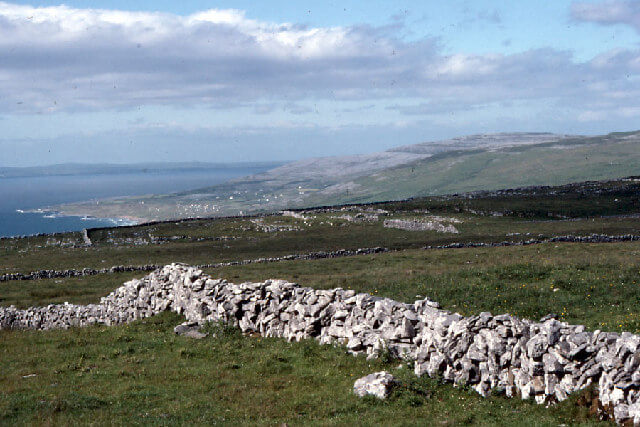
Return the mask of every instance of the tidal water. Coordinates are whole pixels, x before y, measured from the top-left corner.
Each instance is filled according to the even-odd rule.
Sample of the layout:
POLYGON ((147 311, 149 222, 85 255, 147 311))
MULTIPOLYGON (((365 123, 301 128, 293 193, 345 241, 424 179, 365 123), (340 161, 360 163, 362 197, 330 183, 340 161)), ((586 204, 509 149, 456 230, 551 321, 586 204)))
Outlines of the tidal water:
POLYGON ((58 204, 112 197, 151 194, 162 194, 193 189, 218 184, 238 177, 258 173, 270 168, 258 166, 252 167, 229 166, 209 169, 157 171, 153 172, 119 173, 110 174, 55 176, 39 176, 12 178, 0 178, 0 237, 5 237, 80 230, 91 227, 122 225, 126 224, 113 219, 103 219, 57 216, 47 213, 34 213, 20 212, 58 204))

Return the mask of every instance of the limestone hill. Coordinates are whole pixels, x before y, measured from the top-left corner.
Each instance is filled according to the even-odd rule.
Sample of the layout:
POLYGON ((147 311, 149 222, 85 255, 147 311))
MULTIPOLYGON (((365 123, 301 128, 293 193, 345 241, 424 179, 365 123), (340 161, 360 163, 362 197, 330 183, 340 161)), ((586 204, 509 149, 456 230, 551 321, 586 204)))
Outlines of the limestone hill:
POLYGON ((67 214, 107 217, 133 217, 145 220, 232 215, 275 211, 287 208, 402 199, 411 197, 534 185, 558 185, 578 181, 608 179, 640 174, 640 131, 595 136, 572 136, 543 133, 517 133, 477 135, 400 147, 385 152, 355 156, 310 159, 292 163, 258 174, 211 187, 181 193, 109 200, 99 203, 78 203, 52 208, 67 214))

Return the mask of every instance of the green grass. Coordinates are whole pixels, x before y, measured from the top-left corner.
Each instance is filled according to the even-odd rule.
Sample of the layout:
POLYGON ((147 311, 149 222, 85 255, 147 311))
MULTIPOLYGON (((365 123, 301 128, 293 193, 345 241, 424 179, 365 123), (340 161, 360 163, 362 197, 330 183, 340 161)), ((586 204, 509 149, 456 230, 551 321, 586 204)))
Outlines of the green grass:
MULTIPOLYGON (((598 193, 583 197, 584 184, 533 194, 516 194, 475 198, 437 197, 380 205, 391 214, 372 223, 351 223, 335 218, 345 212, 316 213, 306 222, 291 218, 267 217, 264 223, 297 225, 301 230, 272 233, 260 232, 247 217, 187 221, 91 231, 94 247, 58 247, 55 242, 80 242, 80 234, 0 240, 0 272, 27 272, 44 268, 57 269, 180 262, 199 264, 346 248, 384 246, 398 251, 367 256, 258 264, 210 269, 209 274, 236 282, 280 278, 317 288, 342 287, 408 302, 428 296, 447 309, 469 315, 487 311, 537 319, 553 311, 563 320, 595 329, 640 333, 640 242, 605 244, 547 244, 519 247, 425 250, 416 248, 459 242, 490 242, 547 237, 566 234, 640 234, 638 183, 627 187, 619 183, 595 183, 598 193), (433 214, 460 218, 459 233, 413 232, 383 228, 383 219, 417 217, 427 209, 433 214), (138 246, 126 240, 152 237, 186 236, 170 243, 138 246), (570 220, 547 219, 549 214, 569 216, 570 220), (497 210, 506 215, 501 217, 486 215, 497 210), (213 240, 226 235, 231 240, 213 240)), ((152 319, 112 328, 96 327, 63 331, 0 331, 0 425, 53 424, 294 424, 521 425, 596 424, 579 396, 551 408, 496 396, 484 400, 472 391, 425 378, 415 379, 410 369, 395 369, 399 362, 369 361, 348 355, 342 347, 319 346, 314 342, 288 343, 283 340, 241 336, 234 328, 210 326, 217 335, 198 342, 175 336, 171 329, 183 319, 167 312, 152 319), (394 371, 403 383, 387 402, 357 398, 350 392, 354 379, 382 368, 394 371)), ((127 280, 145 273, 119 273, 75 278, 0 283, 0 305, 31 306, 65 302, 84 304, 96 302, 127 280)))
POLYGON ((191 220, 118 228, 92 230, 88 233, 95 244, 91 247, 61 247, 55 242, 81 242, 80 233, 69 233, 55 236, 0 240, 0 273, 29 272, 40 269, 101 268, 116 265, 163 264, 178 261, 194 264, 202 264, 317 251, 382 246, 392 249, 403 249, 460 242, 493 242, 507 240, 522 240, 566 234, 640 234, 640 221, 636 215, 640 212, 640 183, 624 181, 585 183, 498 196, 486 195, 470 199, 466 197, 435 197, 377 205, 391 213, 373 223, 350 223, 337 217, 345 213, 340 211, 308 214, 308 221, 284 217, 265 217, 264 223, 297 226, 300 231, 263 232, 248 218, 228 218, 191 220), (459 218, 463 223, 455 225, 461 233, 411 232, 383 227, 383 219, 421 216, 417 211, 459 218), (150 241, 153 237, 180 237, 162 244, 136 245, 133 240, 150 241), (569 216, 570 220, 549 219, 549 216, 569 216), (491 216, 498 211, 505 216, 491 216))
MULTIPOLYGON (((376 223, 352 224, 343 220, 329 219, 331 215, 320 214, 308 225, 302 225, 302 230, 270 233, 256 231, 249 219, 215 219, 99 231, 92 234, 96 245, 86 248, 62 248, 44 245, 36 238, 0 241, 0 273, 30 272, 41 269, 102 268, 117 265, 164 264, 174 262, 185 262, 191 264, 205 264, 307 252, 382 246, 392 249, 420 248, 429 245, 435 246, 458 242, 492 242, 508 240, 516 241, 567 234, 587 235, 593 233, 616 234, 640 234, 640 221, 636 218, 615 217, 611 218, 594 218, 568 221, 558 220, 536 220, 508 217, 497 217, 466 214, 446 213, 445 215, 459 218, 464 222, 456 225, 460 234, 440 233, 431 231, 413 232, 383 227, 384 216, 376 223), (108 238, 122 239, 140 237, 148 239, 149 235, 156 236, 189 236, 189 238, 161 244, 136 245, 119 241, 114 244, 108 238), (233 236, 233 240, 210 240, 214 236, 233 236), (192 239, 202 237, 209 240, 197 241, 192 239)), ((397 211, 389 217, 405 217, 407 212, 397 211)))
POLYGON ((640 174, 640 153, 638 140, 622 142, 602 139, 591 139, 589 144, 581 143, 561 149, 549 148, 545 145, 523 146, 513 150, 496 151, 462 152, 453 157, 449 155, 436 156, 410 164, 384 170, 376 174, 355 179, 355 183, 360 187, 348 194, 338 194, 328 197, 313 196, 306 200, 307 205, 367 202, 433 195, 449 194, 482 190, 494 190, 504 188, 507 182, 510 188, 537 185, 559 185, 587 180, 602 180, 640 174))
POLYGON ((215 276, 229 279, 234 282, 263 280, 267 278, 282 278, 308 286, 323 288, 342 287, 408 302, 424 297, 437 301, 445 308, 466 315, 489 311, 495 314, 506 313, 536 320, 549 313, 558 314, 562 320, 575 324, 583 324, 592 330, 629 331, 640 334, 640 314, 637 310, 640 300, 640 242, 613 244, 548 244, 524 247, 517 247, 411 251, 362 257, 228 267, 208 271, 215 276))
MULTIPOLYGON (((640 314, 636 311, 640 300, 640 242, 609 244, 548 244, 520 247, 431 250, 410 250, 368 256, 246 265, 206 270, 213 276, 227 279, 232 282, 263 281, 269 278, 280 278, 317 288, 342 287, 408 302, 427 296, 439 302, 445 308, 467 315, 488 311, 498 314, 507 312, 522 317, 537 319, 551 312, 574 324, 583 324, 592 329, 640 332, 640 314)), ((78 278, 0 283, 0 304, 23 307, 68 301, 72 303, 94 303, 132 277, 142 277, 142 273, 122 273, 78 278)))
POLYGON ((97 303, 101 297, 106 295, 130 279, 138 278, 144 275, 139 272, 122 273, 93 276, 27 281, 13 281, 0 283, 0 305, 14 305, 21 308, 32 306, 42 306, 50 304, 60 304, 67 302, 80 304, 97 303))
POLYGON ((207 330, 216 334, 200 341, 174 336, 172 326, 183 321, 179 316, 167 313, 147 320, 110 328, 100 327, 48 332, 20 331, 0 331, 0 425, 58 425, 81 424, 106 425, 244 424, 337 425, 457 425, 467 423, 482 425, 521 425, 596 424, 596 420, 589 417, 587 409, 576 405, 577 397, 548 409, 534 403, 496 396, 484 399, 469 389, 453 387, 428 378, 415 378, 409 367, 397 368, 399 362, 366 361, 363 357, 352 357, 341 347, 321 346, 310 340, 297 343, 243 336, 234 329, 212 325, 207 330), (355 378, 383 369, 391 370, 401 381, 401 386, 384 402, 373 399, 359 399, 350 392, 355 378))

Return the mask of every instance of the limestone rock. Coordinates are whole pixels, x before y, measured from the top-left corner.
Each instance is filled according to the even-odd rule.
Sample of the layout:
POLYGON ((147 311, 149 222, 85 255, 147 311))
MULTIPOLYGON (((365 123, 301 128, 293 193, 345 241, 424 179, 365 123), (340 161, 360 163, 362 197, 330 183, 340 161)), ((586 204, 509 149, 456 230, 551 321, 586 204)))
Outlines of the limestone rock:
POLYGON ((208 334, 199 331, 199 325, 195 322, 184 322, 174 328, 174 332, 179 335, 191 338, 198 339, 202 339, 208 336, 208 334))
POLYGON ((355 381, 353 389, 354 393, 359 397, 363 397, 367 395, 371 395, 381 399, 386 399, 390 392, 396 381, 393 375, 385 371, 382 371, 373 373, 363 377, 355 381))

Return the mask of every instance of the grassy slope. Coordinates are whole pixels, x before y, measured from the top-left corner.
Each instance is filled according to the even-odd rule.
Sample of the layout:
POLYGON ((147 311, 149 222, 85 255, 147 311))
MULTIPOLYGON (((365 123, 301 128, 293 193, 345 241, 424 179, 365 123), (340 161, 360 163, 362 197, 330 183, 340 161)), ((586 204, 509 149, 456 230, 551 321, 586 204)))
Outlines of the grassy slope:
MULTIPOLYGON (((640 234, 640 222, 635 218, 604 218, 596 220, 562 221, 542 221, 505 217, 501 218, 478 216, 466 214, 453 214, 465 222, 459 225, 460 234, 437 233, 432 231, 411 232, 383 227, 383 217, 376 223, 340 225, 347 222, 334 220, 336 225, 321 224, 321 219, 309 226, 303 226, 302 221, 297 221, 303 230, 272 233, 237 229, 243 225, 248 227, 252 225, 248 219, 236 220, 214 220, 217 229, 225 231, 225 235, 235 236, 236 240, 218 241, 201 241, 179 240, 158 245, 107 244, 95 238, 96 244, 88 248, 68 248, 44 247, 29 240, 0 242, 0 272, 20 272, 27 273, 38 269, 101 268, 119 265, 162 264, 173 262, 184 262, 192 264, 202 264, 317 251, 382 246, 394 249, 418 248, 428 245, 439 245, 457 242, 490 242, 508 240, 525 240, 531 237, 577 234, 605 233, 610 234, 640 234), (511 237, 509 233, 521 233, 511 237)), ((161 226, 142 227, 114 232, 123 236, 138 234, 143 236, 154 235, 198 235, 198 225, 168 224, 161 226)), ((399 213, 392 216, 397 218, 412 217, 417 215, 399 213)), ((208 236, 214 232, 203 228, 201 235, 208 236)))
POLYGON ((595 424, 595 420, 587 418, 587 411, 575 405, 575 399, 549 409, 531 403, 497 397, 484 399, 468 389, 452 387, 427 378, 415 379, 409 368, 397 369, 398 362, 367 361, 362 357, 355 358, 338 347, 320 346, 313 342, 287 343, 281 340, 244 337, 229 328, 209 328, 216 336, 197 341, 175 336, 170 329, 182 319, 175 315, 167 314, 129 325, 110 328, 98 327, 67 331, 39 332, 0 332, 0 425, 58 425, 81 424, 104 425, 247 424, 274 425, 284 422, 294 425, 392 425, 458 425, 462 423, 475 423, 481 425, 552 425, 581 422, 595 424), (387 402, 357 398, 350 392, 354 379, 381 369, 392 370, 403 382, 387 402))
POLYGON ((194 264, 201 264, 334 249, 383 246, 393 249, 416 248, 458 242, 490 242, 569 234, 640 234, 640 223, 636 216, 640 210, 640 182, 622 180, 596 183, 585 183, 499 194, 481 194, 474 197, 432 197, 404 202, 392 202, 375 206, 389 211, 389 215, 381 217, 375 222, 351 223, 339 218, 344 212, 308 214, 308 221, 286 217, 273 216, 262 219, 266 224, 296 226, 299 231, 263 232, 248 218, 225 218, 171 222, 126 228, 100 229, 89 232, 95 246, 75 248, 52 246, 55 242, 82 244, 80 233, 69 233, 53 237, 32 237, 21 239, 0 239, 0 273, 27 272, 39 269, 100 268, 116 265, 162 264, 179 261, 194 264), (464 222, 457 225, 460 234, 446 234, 434 232, 410 232, 382 227, 385 218, 419 218, 426 209, 435 214, 458 218, 464 222), (133 245, 131 239, 148 241, 153 237, 179 237, 163 244, 147 245, 133 245), (549 220, 549 214, 554 218, 567 216, 570 220, 549 220), (490 216, 495 212, 503 213, 502 217, 490 216))
MULTIPOLYGON (((169 314, 129 325, 46 332, 0 332, 0 424, 172 424, 179 423, 324 424, 438 424, 521 425, 596 424, 583 407, 575 405, 579 396, 549 409, 531 403, 497 397, 483 399, 468 389, 457 389, 428 378, 415 379, 409 368, 397 370, 398 362, 372 361, 351 357, 342 348, 320 347, 313 342, 287 343, 281 340, 244 337, 226 328, 214 330, 218 335, 198 342, 174 336, 170 329, 183 320, 177 316, 169 314), (386 402, 357 399, 349 392, 355 378, 382 369, 392 370, 402 381, 402 387, 386 402)), ((282 277, 319 287, 343 286, 410 301, 418 294, 431 295, 448 307, 468 314, 489 310, 496 312, 508 311, 536 317, 554 310, 572 322, 585 322, 592 329, 639 331, 636 308, 640 298, 640 244, 634 243, 606 245, 547 245, 532 247, 430 251, 412 251, 353 258, 303 261, 224 268, 212 273, 238 281, 282 277)), ((117 285, 95 277, 69 280, 53 298, 37 292, 56 288, 48 281, 10 284, 8 294, 21 305, 59 301, 66 291, 77 302, 95 301, 101 286, 104 294, 117 285)))
MULTIPOLYGON (((555 425, 597 422, 577 403, 578 396, 553 408, 497 397, 482 399, 473 392, 452 387, 427 378, 415 379, 409 369, 395 370, 399 362, 367 361, 347 355, 342 348, 320 347, 311 341, 290 344, 281 340, 243 337, 225 327, 207 340, 193 341, 172 335, 171 328, 182 320, 177 316, 169 314, 113 329, 101 327, 48 332, 0 331, 0 424, 174 424, 178 423, 413 424, 555 425), (356 399, 350 392, 355 377, 384 368, 394 370, 404 383, 388 402, 356 399)), ((640 332, 640 242, 608 244, 549 244, 521 247, 433 250, 408 250, 371 256, 259 264, 210 270, 211 274, 237 282, 277 277, 320 288, 342 287, 407 301, 428 295, 446 308, 466 314, 483 312, 510 313, 534 319, 553 311, 569 322, 586 324, 589 329, 640 332)), ((570 233, 640 233, 638 217, 592 218, 573 220, 541 220, 544 211, 578 217, 595 212, 601 214, 638 213, 637 189, 588 196, 586 205, 577 186, 573 197, 529 194, 472 199, 458 198, 433 198, 385 205, 398 218, 418 215, 412 210, 429 208, 464 219, 459 235, 384 229, 380 222, 369 224, 326 225, 332 214, 320 214, 305 225, 297 219, 272 217, 264 220, 301 225, 301 231, 264 233, 252 228, 248 219, 201 220, 93 232, 94 248, 66 248, 44 247, 47 237, 0 241, 0 263, 6 271, 25 271, 44 265, 56 268, 179 261, 208 262, 331 248, 385 245, 404 248, 461 240, 501 241, 510 233, 523 233, 510 239, 527 238, 524 233, 551 235, 570 233), (137 246, 114 239, 182 235, 190 237, 234 236, 235 240, 191 242, 187 239, 161 245, 137 246), (514 216, 495 217, 469 214, 468 209, 488 211, 515 209, 514 216)), ((139 272, 80 278, 0 283, 0 304, 37 305, 67 301, 79 303, 94 302, 139 272)), ((59 239, 77 239, 78 235, 68 234, 59 239)))
POLYGON ((446 156, 429 159, 355 180, 361 187, 350 194, 338 194, 331 197, 317 198, 307 201, 312 203, 327 204, 358 201, 364 202, 399 199, 417 196, 457 193, 480 190, 491 190, 503 188, 507 185, 511 188, 515 187, 537 185, 559 185, 577 181, 610 179, 640 174, 640 140, 626 142, 608 142, 556 149, 545 147, 522 147, 518 150, 462 154, 452 157, 446 156))

